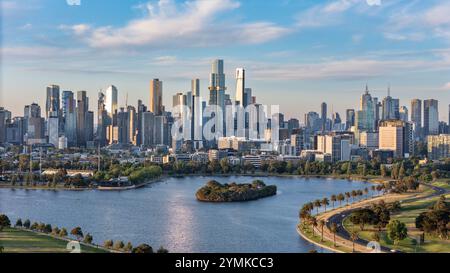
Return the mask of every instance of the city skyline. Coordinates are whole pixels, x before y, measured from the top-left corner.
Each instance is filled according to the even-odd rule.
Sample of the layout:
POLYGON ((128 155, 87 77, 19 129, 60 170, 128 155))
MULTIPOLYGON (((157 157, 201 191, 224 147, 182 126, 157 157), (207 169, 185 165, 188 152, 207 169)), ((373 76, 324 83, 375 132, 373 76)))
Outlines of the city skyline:
MULTIPOLYGON (((44 108, 46 98, 42 90, 51 84, 57 84, 64 90, 86 90, 88 98, 95 99, 99 90, 113 84, 119 91, 119 106, 125 106, 126 95, 130 105, 135 105, 139 98, 147 104, 150 99, 148 88, 150 80, 157 78, 164 82, 163 105, 169 105, 173 94, 189 91, 192 78, 200 78, 201 95, 206 99, 210 62, 214 59, 224 59, 227 93, 234 97, 236 68, 245 68, 246 86, 251 87, 261 103, 279 104, 286 117, 302 120, 305 113, 312 111, 320 112, 320 103, 325 101, 329 108, 343 115, 348 108, 356 108, 362 87, 367 83, 373 97, 384 98, 390 85, 392 97, 400 99, 400 106, 410 107, 410 100, 414 98, 424 100, 433 98, 439 100, 439 120, 448 121, 447 104, 450 99, 450 73, 448 34, 444 30, 449 23, 445 11, 450 9, 450 4, 439 1, 415 2, 405 5, 405 1, 393 1, 371 6, 364 1, 301 1, 269 2, 262 4, 258 1, 197 1, 187 4, 183 1, 125 1, 112 5, 105 5, 98 1, 82 1, 81 6, 69 6, 62 0, 57 4, 42 0, 30 0, 21 6, 11 1, 2 1, 2 82, 0 92, 2 104, 16 116, 22 114, 22 105, 36 102, 44 108), (200 22, 178 37, 165 28, 154 35, 158 40, 147 38, 139 40, 133 34, 139 24, 154 26, 188 26, 195 17, 200 22), (208 33, 208 28, 223 25, 221 35, 208 33), (100 11, 116 15, 93 20, 100 11), (360 27, 351 27, 351 17, 358 21, 360 27), (414 14, 421 21, 422 25, 410 21, 414 14), (56 14, 49 19, 44 13, 49 9, 56 14), (130 40, 120 45, 121 34, 130 40), (30 12, 35 15, 35 20, 29 17, 30 12), (208 43, 213 36, 217 42, 208 43), (175 14, 178 20, 170 19, 175 14), (99 38, 96 43, 91 37, 99 38)), ((96 111, 96 107, 91 103, 90 110, 96 111)))

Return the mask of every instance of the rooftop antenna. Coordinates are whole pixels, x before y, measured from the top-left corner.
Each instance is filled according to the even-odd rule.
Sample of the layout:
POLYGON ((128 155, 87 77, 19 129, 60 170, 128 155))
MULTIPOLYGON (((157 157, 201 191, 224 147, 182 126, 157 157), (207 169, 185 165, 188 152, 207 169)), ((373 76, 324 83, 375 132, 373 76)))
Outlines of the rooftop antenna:
POLYGON ((391 93, 390 87, 390 83, 388 86, 388 97, 390 97, 390 91, 391 93))
POLYGON ((368 83, 366 83, 366 84, 366 91, 365 89, 367 95, 368 92, 369 94, 368 83))
POLYGON ((128 108, 128 91, 126 94, 125 105, 126 103, 126 108, 128 108))

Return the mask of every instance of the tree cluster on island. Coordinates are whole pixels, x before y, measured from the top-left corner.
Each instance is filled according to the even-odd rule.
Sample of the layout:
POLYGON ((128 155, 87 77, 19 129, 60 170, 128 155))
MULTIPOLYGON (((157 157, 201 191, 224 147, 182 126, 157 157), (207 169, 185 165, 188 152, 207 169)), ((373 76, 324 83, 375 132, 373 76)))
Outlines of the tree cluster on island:
POLYGON ((197 191, 196 196, 199 201, 212 202, 234 202, 249 201, 271 196, 276 195, 277 191, 277 187, 274 185, 266 185, 263 181, 259 180, 255 180, 250 184, 238 184, 234 183, 226 184, 222 184, 214 180, 210 180, 205 186, 201 188, 197 191))

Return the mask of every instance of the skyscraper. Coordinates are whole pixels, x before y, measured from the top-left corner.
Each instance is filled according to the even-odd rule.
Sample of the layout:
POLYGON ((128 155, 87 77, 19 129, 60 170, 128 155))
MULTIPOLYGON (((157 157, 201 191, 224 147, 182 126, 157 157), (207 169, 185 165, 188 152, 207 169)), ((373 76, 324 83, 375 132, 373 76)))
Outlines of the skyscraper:
POLYGON ((438 105, 438 101, 433 99, 428 99, 430 100, 424 100, 424 134, 425 136, 430 135, 434 135, 438 134, 439 130, 439 122, 438 105))
POLYGON ((409 118, 408 113, 408 108, 405 106, 401 106, 399 111, 400 119, 401 120, 407 122, 409 118))
POLYGON ((383 99, 382 106, 382 120, 399 119, 400 119, 400 115, 399 110, 400 110, 399 103, 399 99, 395 99, 390 96, 390 88, 388 88, 388 96, 383 99))
POLYGON ((415 99, 411 100, 411 122, 413 123, 414 131, 415 131, 414 135, 418 138, 420 138, 422 133, 422 101, 419 99, 415 99))
POLYGON ((216 105, 224 108, 225 92, 226 88, 225 85, 224 62, 223 60, 215 59, 212 64, 212 70, 210 76, 210 87, 209 85, 210 94, 209 105, 216 105))
POLYGON ((76 146, 77 142, 76 141, 76 101, 74 98, 74 93, 71 91, 63 91, 62 101, 63 117, 63 128, 65 137, 67 138, 68 146, 76 146))
POLYGON ((321 112, 322 126, 322 130, 323 132, 326 131, 327 115, 327 105, 324 101, 321 105, 321 112))
POLYGON ((385 120, 380 123, 379 132, 379 149, 386 150, 390 150, 394 151, 394 157, 401 158, 404 156, 405 148, 405 136, 406 138, 405 131, 405 122, 398 120, 385 120))
POLYGON ((353 109, 347 109, 346 112, 346 130, 349 130, 351 127, 355 125, 355 110, 353 109))
POLYGON ((198 79, 192 79, 191 84, 191 88, 192 96, 195 96, 200 97, 200 80, 198 79))
POLYGON ((59 115, 60 107, 60 87, 57 85, 51 85, 47 87, 46 98, 46 118, 48 118, 51 116, 56 117, 59 115))
POLYGON ((147 108, 142 102, 142 100, 138 100, 137 119, 137 128, 136 145, 141 146, 139 145, 143 145, 143 141, 142 137, 143 131, 145 128, 143 126, 143 116, 146 111, 147 113, 147 108))
POLYGON ((102 146, 106 145, 107 141, 106 134, 106 129, 108 125, 108 113, 106 109, 105 100, 105 96, 103 92, 99 92, 98 97, 98 101, 97 122, 97 140, 99 145, 102 146))
POLYGON ((245 89, 245 70, 242 68, 237 68, 236 71, 236 101, 243 107, 245 107, 245 97, 244 93, 245 89))
POLYGON ((356 112, 355 119, 355 126, 356 124, 358 130, 361 131, 374 131, 376 127, 375 124, 376 123, 375 116, 375 109, 374 100, 370 94, 369 90, 367 85, 366 88, 365 93, 361 96, 360 103, 360 110, 356 112))
POLYGON ((163 86, 163 82, 158 79, 153 79, 150 84, 150 111, 155 114, 153 115, 159 116, 157 115, 162 115, 163 111, 162 98, 163 86))
POLYGON ((113 84, 106 89, 105 96, 105 111, 106 109, 108 115, 111 119, 118 109, 118 91, 117 89, 113 84))
POLYGON ((77 142, 78 146, 86 146, 86 132, 87 128, 86 119, 87 114, 89 105, 87 96, 86 91, 78 91, 77 94, 77 107, 76 111, 77 115, 76 122, 77 142))
POLYGON ((6 142, 6 129, 8 121, 9 118, 10 120, 11 113, 2 107, 0 109, 0 143, 2 143, 6 142))

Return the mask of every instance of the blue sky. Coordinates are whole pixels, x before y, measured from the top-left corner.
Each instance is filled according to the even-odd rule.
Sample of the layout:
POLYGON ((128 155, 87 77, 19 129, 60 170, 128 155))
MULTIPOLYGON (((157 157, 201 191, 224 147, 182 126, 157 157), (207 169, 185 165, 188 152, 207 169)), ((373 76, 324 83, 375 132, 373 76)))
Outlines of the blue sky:
POLYGON ((346 108, 358 108, 359 97, 367 83, 375 96, 384 97, 390 84, 392 95, 401 99, 401 104, 409 107, 411 98, 434 98, 440 100, 440 119, 447 121, 450 98, 450 1, 380 0, 332 0, 328 1, 296 0, 263 1, 255 0, 211 0, 169 1, 123 0, 119 1, 99 0, 81 0, 79 5, 68 5, 66 0, 1 0, 2 19, 0 104, 18 115, 23 113, 23 105, 34 101, 43 105, 46 84, 59 84, 63 90, 87 90, 90 97, 91 109, 95 110, 98 91, 112 84, 118 86, 120 104, 124 105, 127 92, 130 104, 135 104, 138 98, 149 104, 149 79, 158 78, 164 81, 164 103, 170 107, 171 97, 174 93, 189 91, 190 79, 196 77, 201 79, 202 95, 206 97, 211 59, 220 58, 225 60, 228 91, 233 97, 235 88, 234 71, 238 66, 246 68, 247 86, 252 87, 259 103, 278 104, 288 117, 295 117, 303 121, 303 114, 311 110, 318 111, 323 100, 343 115, 346 108))

